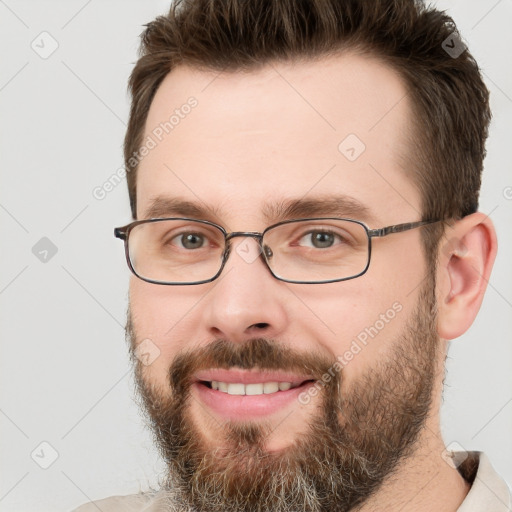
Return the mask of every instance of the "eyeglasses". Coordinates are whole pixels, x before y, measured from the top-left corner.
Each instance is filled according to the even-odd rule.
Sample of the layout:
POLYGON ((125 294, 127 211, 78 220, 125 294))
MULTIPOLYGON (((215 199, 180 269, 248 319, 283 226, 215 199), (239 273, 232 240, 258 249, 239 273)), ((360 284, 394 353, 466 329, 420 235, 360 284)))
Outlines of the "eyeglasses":
POLYGON ((159 218, 136 221, 114 230, 115 237, 124 240, 126 260, 131 271, 139 278, 150 283, 166 285, 193 285, 211 282, 220 275, 232 249, 231 240, 236 237, 250 237, 258 242, 258 256, 264 261, 272 275, 278 280, 300 284, 317 284, 337 282, 359 277, 367 271, 370 263, 372 238, 402 232, 440 221, 431 220, 400 224, 371 230, 361 221, 342 218, 312 218, 284 221, 273 225, 260 232, 228 232, 222 227, 209 221, 184 218, 159 218))

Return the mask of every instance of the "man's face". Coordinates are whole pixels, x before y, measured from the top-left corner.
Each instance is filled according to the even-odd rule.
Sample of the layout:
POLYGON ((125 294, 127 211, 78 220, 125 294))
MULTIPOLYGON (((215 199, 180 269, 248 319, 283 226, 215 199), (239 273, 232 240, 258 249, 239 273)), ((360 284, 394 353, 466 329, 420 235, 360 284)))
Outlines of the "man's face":
MULTIPOLYGON (((202 503, 199 495, 221 495, 233 505, 240 493, 251 494, 240 508, 270 495, 288 495, 294 488, 305 488, 309 476, 320 491, 334 488, 328 477, 337 474, 338 498, 331 503, 345 511, 377 488, 396 462, 397 456, 410 452, 429 409, 435 370, 434 289, 422 254, 419 229, 373 240, 371 264, 366 274, 356 279, 328 284, 290 284, 273 279, 261 258, 248 257, 254 250, 251 239, 236 238, 222 275, 212 283, 190 286, 161 286, 131 278, 129 332, 134 347, 145 340, 159 356, 149 365, 137 363, 136 373, 141 394, 171 472, 202 503), (228 391, 253 390, 257 395, 240 395, 211 388, 211 381, 220 381, 228 391), (287 474, 276 485, 276 468, 287 474)), ((313 62, 268 65, 258 71, 226 73, 210 72, 181 67, 169 74, 159 88, 150 109, 144 138, 161 139, 140 163, 137 180, 137 217, 189 217, 212 221, 231 231, 263 231, 268 225, 284 220, 276 207, 293 202, 307 203, 300 216, 354 217, 373 228, 420 220, 420 197, 405 166, 411 112, 405 89, 397 75, 378 61, 359 56, 345 55, 313 62), (360 202, 367 210, 358 217, 349 209, 317 211, 310 208, 321 201, 342 199, 360 202), (168 133, 157 130, 178 109, 179 120, 168 133), (198 103, 193 109, 182 109, 192 95, 198 103), (183 202, 193 203, 197 209, 184 208, 183 202)), ((275 510, 286 510, 279 504, 267 502, 275 510)), ((224 502, 218 509, 229 510, 224 502)))

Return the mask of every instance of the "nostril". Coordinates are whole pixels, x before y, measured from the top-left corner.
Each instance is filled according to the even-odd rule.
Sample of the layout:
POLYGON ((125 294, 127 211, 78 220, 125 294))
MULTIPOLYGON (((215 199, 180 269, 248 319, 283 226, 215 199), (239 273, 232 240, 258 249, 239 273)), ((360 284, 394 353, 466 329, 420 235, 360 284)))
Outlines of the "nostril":
POLYGON ((269 324, 267 323, 255 323, 257 324, 253 324, 253 326, 259 328, 259 329, 263 329, 269 327, 269 324))

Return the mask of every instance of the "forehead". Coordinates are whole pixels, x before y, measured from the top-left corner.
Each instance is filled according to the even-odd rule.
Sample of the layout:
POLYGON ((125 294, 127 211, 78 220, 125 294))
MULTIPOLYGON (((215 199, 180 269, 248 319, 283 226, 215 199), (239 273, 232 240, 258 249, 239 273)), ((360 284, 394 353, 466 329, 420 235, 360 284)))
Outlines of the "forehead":
POLYGON ((403 82, 393 70, 378 60, 365 56, 344 54, 315 60, 270 63, 256 70, 227 72, 204 70, 183 66, 176 68, 164 79, 152 102, 145 127, 144 144, 149 148, 140 162, 137 180, 138 217, 143 218, 154 202, 167 198, 195 203, 215 213, 215 220, 235 224, 237 218, 244 218, 244 229, 260 229, 264 214, 279 209, 273 207, 288 201, 325 199, 331 197, 351 198, 365 207, 369 218, 382 218, 383 223, 408 221, 420 218, 419 195, 410 177, 411 171, 405 165, 411 131, 410 106, 403 82))

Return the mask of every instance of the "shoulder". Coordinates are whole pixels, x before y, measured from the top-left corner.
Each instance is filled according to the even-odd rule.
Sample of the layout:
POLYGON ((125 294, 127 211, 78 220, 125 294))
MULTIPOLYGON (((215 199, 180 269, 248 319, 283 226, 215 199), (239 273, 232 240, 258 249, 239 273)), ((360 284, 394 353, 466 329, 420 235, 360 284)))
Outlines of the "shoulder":
POLYGON ((143 493, 124 496, 114 496, 91 502, 82 505, 71 512, 98 512, 98 510, 105 512, 155 512, 159 510, 158 504, 162 502, 158 493, 143 493))

